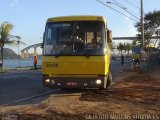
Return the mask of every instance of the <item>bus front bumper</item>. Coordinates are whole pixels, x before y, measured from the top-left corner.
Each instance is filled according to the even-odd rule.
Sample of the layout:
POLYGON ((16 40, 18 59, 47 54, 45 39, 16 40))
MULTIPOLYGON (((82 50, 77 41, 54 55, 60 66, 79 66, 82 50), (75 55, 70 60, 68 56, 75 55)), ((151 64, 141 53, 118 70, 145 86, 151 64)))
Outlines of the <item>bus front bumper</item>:
POLYGON ((43 85, 44 87, 57 88, 105 88, 105 78, 107 77, 51 77, 43 76, 42 79, 43 85))

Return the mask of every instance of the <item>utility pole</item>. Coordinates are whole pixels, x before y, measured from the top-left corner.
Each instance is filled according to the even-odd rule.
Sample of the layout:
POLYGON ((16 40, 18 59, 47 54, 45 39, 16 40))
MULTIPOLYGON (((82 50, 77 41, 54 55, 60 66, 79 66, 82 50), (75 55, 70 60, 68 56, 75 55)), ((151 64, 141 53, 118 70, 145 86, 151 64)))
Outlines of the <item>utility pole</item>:
POLYGON ((144 43, 144 17, 143 4, 143 0, 141 0, 141 37, 142 49, 143 49, 145 44, 144 43))

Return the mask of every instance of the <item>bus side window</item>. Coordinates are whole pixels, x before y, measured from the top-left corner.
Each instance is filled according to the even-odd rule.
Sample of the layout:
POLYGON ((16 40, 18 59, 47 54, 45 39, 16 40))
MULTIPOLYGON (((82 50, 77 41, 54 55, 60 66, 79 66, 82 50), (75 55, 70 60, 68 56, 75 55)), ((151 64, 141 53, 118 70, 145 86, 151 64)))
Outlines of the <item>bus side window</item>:
POLYGON ((106 29, 106 31, 107 43, 111 43, 112 41, 112 31, 108 29, 106 29))
POLYGON ((51 32, 52 34, 52 29, 48 29, 48 34, 46 36, 46 43, 47 45, 51 45, 52 43, 52 36, 51 32))

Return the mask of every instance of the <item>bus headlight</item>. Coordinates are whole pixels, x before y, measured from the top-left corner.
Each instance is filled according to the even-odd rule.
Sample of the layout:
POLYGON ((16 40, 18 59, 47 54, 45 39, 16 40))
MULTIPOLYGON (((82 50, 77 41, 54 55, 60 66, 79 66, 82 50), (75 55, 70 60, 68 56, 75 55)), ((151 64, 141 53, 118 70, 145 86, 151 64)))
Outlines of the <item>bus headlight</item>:
POLYGON ((107 50, 105 49, 107 48, 104 48, 104 52, 105 54, 107 50))
POLYGON ((95 81, 96 83, 96 84, 100 85, 102 82, 103 81, 99 79, 95 81))
POLYGON ((46 83, 50 83, 50 79, 46 79, 45 81, 46 83))

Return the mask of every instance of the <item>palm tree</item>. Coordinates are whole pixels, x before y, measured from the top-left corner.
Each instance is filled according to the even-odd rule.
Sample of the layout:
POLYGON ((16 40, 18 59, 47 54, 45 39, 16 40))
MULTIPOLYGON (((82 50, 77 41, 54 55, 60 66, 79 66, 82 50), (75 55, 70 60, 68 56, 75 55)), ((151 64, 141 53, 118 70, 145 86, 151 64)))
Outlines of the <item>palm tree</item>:
POLYGON ((129 56, 129 52, 131 49, 131 44, 129 43, 128 42, 125 46, 128 56, 129 56))
POLYGON ((137 45, 137 40, 133 40, 132 45, 137 45))
POLYGON ((124 45, 121 43, 119 43, 117 47, 118 51, 121 52, 121 56, 122 54, 123 49, 124 51, 124 45))
POLYGON ((3 48, 5 44, 10 45, 16 44, 14 40, 13 39, 17 36, 10 35, 10 31, 12 30, 14 26, 11 24, 7 22, 3 22, 0 27, 0 42, 1 54, 2 66, 3 68, 3 48))
POLYGON ((125 42, 123 45, 123 49, 126 53, 127 49, 127 46, 125 42))

